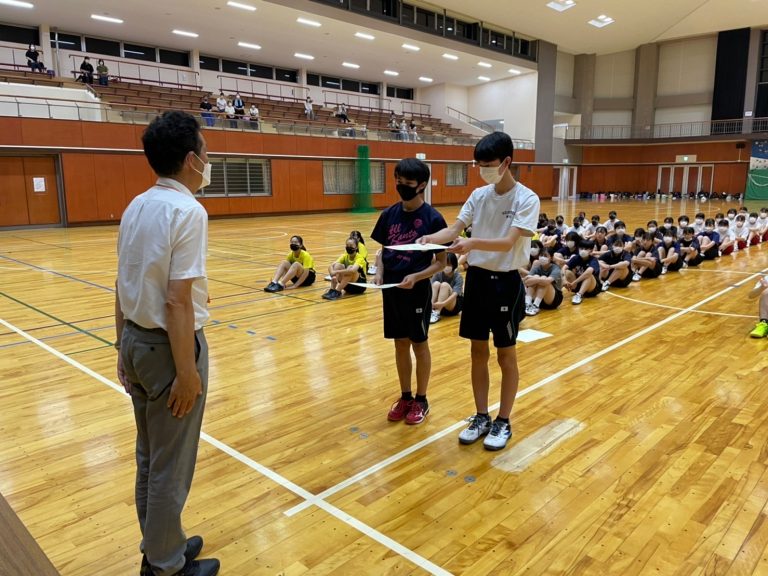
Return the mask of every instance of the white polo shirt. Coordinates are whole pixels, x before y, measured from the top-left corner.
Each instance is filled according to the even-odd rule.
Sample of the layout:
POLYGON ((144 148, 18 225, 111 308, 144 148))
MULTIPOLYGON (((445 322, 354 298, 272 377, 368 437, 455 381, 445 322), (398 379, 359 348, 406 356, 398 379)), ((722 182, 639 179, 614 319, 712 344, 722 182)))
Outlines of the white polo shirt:
POLYGON ((192 294, 196 330, 201 329, 209 317, 207 306, 208 291, 206 272, 208 217, 204 208, 184 185, 170 178, 159 178, 156 185, 134 199, 122 215, 118 240, 118 288, 121 308, 125 318, 145 328, 167 328, 165 305, 169 280, 193 279, 192 294))
MULTIPOLYGON (((540 202, 536 194, 518 181, 512 189, 501 195, 496 193, 495 185, 491 184, 474 190, 462 208, 458 217, 466 227, 472 225, 472 237, 484 239, 500 239, 507 236, 512 227, 520 228, 531 235, 535 234, 538 222, 540 202)), ((493 271, 512 271, 528 265, 531 241, 530 236, 520 237, 509 252, 494 252, 473 249, 468 256, 468 264, 493 271)))

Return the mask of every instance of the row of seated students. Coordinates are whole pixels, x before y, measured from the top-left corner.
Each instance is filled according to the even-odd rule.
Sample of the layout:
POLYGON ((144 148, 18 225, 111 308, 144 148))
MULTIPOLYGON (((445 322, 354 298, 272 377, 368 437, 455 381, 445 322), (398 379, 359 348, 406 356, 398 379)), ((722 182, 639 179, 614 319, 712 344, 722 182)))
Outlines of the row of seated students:
POLYGON ((579 193, 579 199, 590 199, 602 197, 612 200, 627 200, 631 199, 640 200, 652 200, 670 195, 672 199, 680 200, 684 198, 689 199, 697 199, 705 202, 709 200, 740 201, 742 194, 733 194, 726 192, 707 192, 703 191, 695 192, 693 191, 685 193, 679 191, 665 192, 658 190, 654 192, 647 191, 641 192, 615 191, 603 191, 593 192, 585 191, 579 193))

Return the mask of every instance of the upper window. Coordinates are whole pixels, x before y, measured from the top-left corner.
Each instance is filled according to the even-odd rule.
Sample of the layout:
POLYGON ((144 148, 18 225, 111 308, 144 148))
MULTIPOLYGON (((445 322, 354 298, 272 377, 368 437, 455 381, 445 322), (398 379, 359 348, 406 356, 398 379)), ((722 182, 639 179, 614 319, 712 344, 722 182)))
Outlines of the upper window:
POLYGON ((155 62, 157 62, 156 49, 152 47, 135 44, 123 43, 124 57, 127 58, 155 62))
POLYGON ((58 38, 58 48, 71 51, 81 51, 82 49, 81 37, 77 35, 67 34, 59 32, 60 33, 51 33, 51 46, 56 48, 56 38, 58 38))
POLYGON ((207 56, 201 54, 199 60, 200 68, 205 70, 218 71, 220 70, 220 63, 218 58, 211 56, 207 56))
POLYGON ((233 61, 222 59, 222 72, 233 74, 248 75, 248 66, 246 63, 233 61))
POLYGON ((175 51, 160 48, 159 51, 159 58, 161 63, 184 67, 189 67, 189 53, 185 52, 175 51))
POLYGON ((28 45, 33 44, 39 47, 40 41, 39 30, 36 28, 30 28, 0 24, 0 41, 10 42, 28 45))
POLYGON ((116 41, 87 37, 85 37, 85 50, 90 53, 100 54, 118 57, 120 56, 120 43, 116 41))

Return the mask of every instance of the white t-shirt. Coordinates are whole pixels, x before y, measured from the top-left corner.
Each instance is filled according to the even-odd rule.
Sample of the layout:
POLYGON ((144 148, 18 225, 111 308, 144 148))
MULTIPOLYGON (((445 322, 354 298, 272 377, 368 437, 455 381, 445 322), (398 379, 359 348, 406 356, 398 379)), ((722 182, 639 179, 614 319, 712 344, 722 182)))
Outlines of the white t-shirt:
POLYGON ((121 307, 125 318, 145 328, 167 328, 165 305, 169 280, 193 279, 192 294, 196 330, 200 329, 210 317, 207 308, 208 290, 206 272, 206 262, 208 231, 208 217, 204 208, 186 187, 173 179, 159 178, 156 185, 134 199, 122 215, 118 240, 118 288, 121 307))
POLYGON ((717 231, 720 238, 721 243, 725 241, 731 241, 735 240, 735 235, 733 231, 728 228, 727 228, 725 232, 722 232, 718 227, 717 231))
MULTIPOLYGON (((472 225, 472 238, 489 239, 500 239, 506 237, 512 227, 517 227, 533 235, 536 231, 540 205, 539 199, 535 193, 518 181, 514 187, 503 195, 497 194, 493 184, 488 185, 475 189, 460 211, 458 218, 466 227, 472 225)), ((529 262, 530 246, 530 236, 522 236, 508 252, 495 252, 473 249, 468 256, 468 264, 493 271, 510 271, 527 266, 529 262)))
POLYGON ((738 228, 735 223, 732 229, 737 238, 742 239, 746 241, 749 237, 749 229, 747 224, 743 223, 742 227, 738 228))

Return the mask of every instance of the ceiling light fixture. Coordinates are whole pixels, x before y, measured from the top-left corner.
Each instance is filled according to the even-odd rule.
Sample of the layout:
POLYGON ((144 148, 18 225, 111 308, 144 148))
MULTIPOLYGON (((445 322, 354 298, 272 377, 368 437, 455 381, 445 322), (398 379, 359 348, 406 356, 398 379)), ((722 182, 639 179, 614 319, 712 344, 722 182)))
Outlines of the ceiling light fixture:
POLYGON ((373 40, 376 38, 373 35, 361 32, 355 32, 355 37, 367 40, 373 40))
POLYGON ((614 19, 608 16, 603 14, 604 15, 600 15, 595 19, 590 20, 588 23, 593 26, 598 28, 602 28, 614 22, 614 19))
POLYGON ((569 9, 574 7, 577 3, 573 0, 551 0, 546 6, 554 10, 559 12, 563 12, 569 9))
POLYGON ((238 46, 242 47, 256 50, 260 50, 261 46, 257 44, 250 43, 244 42, 240 41, 242 42, 238 42, 238 46))
POLYGON ((478 76, 478 80, 484 81, 486 82, 492 80, 488 77, 484 76, 478 76))
POLYGON ((384 73, 385 75, 392 76, 399 76, 399 72, 391 70, 385 70, 384 73))
POLYGON ((522 71, 512 68, 508 70, 508 72, 514 75, 520 75, 522 71))
POLYGON ((405 43, 403 45, 402 43, 402 48, 412 51, 420 51, 420 47, 413 45, 405 43))
POLYGON ((256 11, 256 7, 254 6, 238 2, 232 1, 231 0, 227 2, 228 6, 245 10, 253 12, 254 11, 256 11))
POLYGON ((492 64, 483 61, 479 61, 481 62, 478 62, 478 66, 486 68, 492 68, 492 64))
POLYGON ((433 82, 433 79, 429 77, 420 76, 418 79, 423 82, 429 83, 433 82))
POLYGON ((344 62, 343 61, 342 66, 349 68, 355 69, 359 69, 360 67, 360 65, 354 63, 348 62, 344 62))
POLYGON ((308 54, 300 53, 299 54, 298 52, 293 55, 297 58, 309 60, 314 60, 314 56, 308 54))
POLYGON ((103 21, 113 23, 121 24, 124 22, 122 19, 106 16, 104 16, 96 14, 91 14, 91 18, 95 20, 103 21))
POLYGON ((173 35, 174 34, 193 38, 198 38, 199 34, 192 32, 185 31, 176 29, 172 30, 173 35))
POLYGON ((455 61, 459 59, 459 57, 453 54, 448 53, 444 53, 443 55, 442 53, 442 57, 446 59, 453 60, 455 61))
POLYGON ((313 27, 321 27, 322 24, 319 22, 301 17, 300 17, 295 21, 298 22, 298 23, 313 27))
POLYGON ((15 0, 0 0, 0 5, 5 5, 15 7, 32 9, 34 6, 32 3, 23 1, 15 0))

